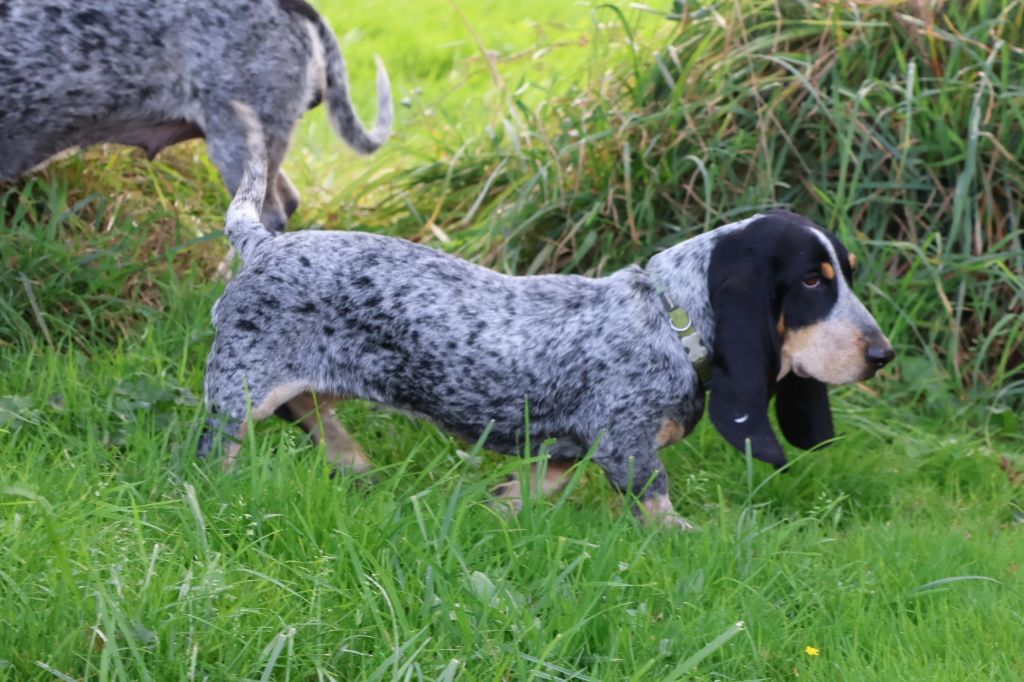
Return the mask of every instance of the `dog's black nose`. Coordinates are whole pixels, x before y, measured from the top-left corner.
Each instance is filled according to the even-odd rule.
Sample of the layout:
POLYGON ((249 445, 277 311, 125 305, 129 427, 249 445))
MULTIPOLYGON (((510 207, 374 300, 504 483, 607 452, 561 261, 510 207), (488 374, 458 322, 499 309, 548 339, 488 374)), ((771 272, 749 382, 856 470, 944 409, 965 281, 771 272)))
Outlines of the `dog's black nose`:
POLYGON ((893 349, 889 344, 883 345, 873 345, 869 346, 866 352, 866 358, 869 363, 877 369, 879 369, 883 367, 893 360, 895 353, 893 349))

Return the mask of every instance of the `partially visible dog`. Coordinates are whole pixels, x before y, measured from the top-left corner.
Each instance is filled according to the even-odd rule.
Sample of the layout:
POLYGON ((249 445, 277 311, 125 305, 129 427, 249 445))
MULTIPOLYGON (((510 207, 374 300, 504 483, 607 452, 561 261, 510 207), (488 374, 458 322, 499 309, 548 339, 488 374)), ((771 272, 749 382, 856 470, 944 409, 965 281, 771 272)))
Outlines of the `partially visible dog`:
MULTIPOLYGON (((672 321, 680 307, 711 350, 710 417, 730 444, 780 468, 788 462, 768 420, 768 405, 774 393, 781 431, 792 444, 809 449, 834 437, 826 386, 867 379, 894 357, 893 349, 851 288, 855 259, 833 235, 798 215, 782 211, 756 215, 686 241, 653 257, 645 269, 633 266, 599 279, 556 275, 517 277, 503 275, 435 250, 398 239, 356 232, 302 231, 274 237, 257 221, 263 189, 262 144, 250 143, 253 162, 228 212, 226 232, 245 263, 212 310, 216 336, 207 364, 204 395, 213 416, 200 445, 200 455, 209 451, 221 431, 228 437, 226 467, 231 466, 248 423, 276 413, 296 421, 326 447, 327 457, 338 468, 365 472, 372 464, 333 414, 335 400, 366 399, 424 416, 453 433, 473 441, 487 432, 486 446, 504 454, 520 453, 526 440, 523 411, 528 411, 530 443, 556 438, 545 478, 528 484, 547 493, 565 484, 568 468, 596 442, 594 458, 615 488, 637 496, 649 517, 685 529, 692 526, 673 510, 658 449, 690 433, 705 409, 704 387, 672 321)), ((500 487, 498 496, 519 497, 523 481, 500 487)))
POLYGON ((371 132, 364 129, 355 114, 349 94, 346 67, 332 31, 305 0, 31 0, 1 0, 0 5, 0 181, 11 180, 69 148, 109 141, 142 147, 151 158, 167 146, 190 138, 205 137, 209 153, 232 195, 238 188, 245 152, 245 132, 234 114, 231 101, 246 102, 256 111, 266 137, 268 180, 261 220, 270 230, 281 231, 298 205, 298 193, 280 169, 295 124, 305 111, 326 98, 335 129, 354 149, 362 153, 373 153, 388 137, 393 114, 389 81, 382 62, 377 63, 377 120, 371 132))

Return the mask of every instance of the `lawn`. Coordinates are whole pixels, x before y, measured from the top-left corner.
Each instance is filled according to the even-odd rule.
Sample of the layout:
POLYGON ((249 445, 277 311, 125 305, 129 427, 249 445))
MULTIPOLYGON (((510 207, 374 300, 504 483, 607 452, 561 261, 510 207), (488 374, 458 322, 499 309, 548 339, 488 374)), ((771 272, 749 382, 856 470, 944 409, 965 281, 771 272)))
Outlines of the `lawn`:
POLYGON ((321 455, 294 430, 272 422, 258 427, 234 475, 192 456, 201 422, 202 368, 212 337, 208 314, 222 287, 210 274, 227 246, 219 233, 228 199, 200 144, 183 145, 150 164, 133 150, 93 149, 0 192, 0 680, 780 680, 1009 680, 1024 671, 1024 478, 1021 239, 1024 12, 1019 2, 957 4, 931 18, 899 7, 808 9, 808 16, 785 15, 769 2, 701 3, 682 22, 635 8, 563 1, 322 1, 349 63, 354 93, 364 120, 372 120, 372 56, 380 53, 391 70, 398 113, 394 137, 378 155, 360 159, 331 134, 321 110, 306 116, 285 165, 305 200, 292 225, 364 229, 412 237, 509 271, 604 273, 714 224, 781 202, 837 230, 863 262, 856 287, 900 352, 897 362, 869 383, 832 390, 839 439, 821 452, 797 453, 791 473, 780 475, 732 450, 708 423, 663 453, 677 510, 699 527, 688 535, 639 525, 593 465, 579 466, 570 488, 551 500, 531 499, 517 518, 488 506, 488 489, 529 463, 480 451, 422 423, 366 403, 346 403, 342 419, 379 466, 380 483, 331 477, 321 455))

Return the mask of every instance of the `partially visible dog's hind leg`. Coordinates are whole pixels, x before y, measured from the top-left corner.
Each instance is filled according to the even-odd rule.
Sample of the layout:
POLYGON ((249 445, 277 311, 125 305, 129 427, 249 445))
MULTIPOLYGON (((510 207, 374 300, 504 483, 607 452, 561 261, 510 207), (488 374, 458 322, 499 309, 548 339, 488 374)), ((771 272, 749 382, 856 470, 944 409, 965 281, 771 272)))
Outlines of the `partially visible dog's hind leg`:
POLYGON ((282 169, 278 171, 276 184, 278 196, 287 219, 291 217, 299 207, 300 199, 298 191, 282 169))
POLYGON ((521 477, 517 475, 504 483, 500 484, 491 490, 495 503, 505 506, 516 513, 522 509, 525 490, 529 490, 530 494, 548 496, 552 495, 564 489, 571 479, 570 470, 577 461, 564 459, 548 459, 545 466, 539 463, 532 464, 525 487, 521 477))
POLYGON ((293 398, 276 410, 275 415, 296 424, 309 434, 313 442, 318 445, 323 444, 326 458, 336 471, 358 473, 364 473, 372 469, 373 465, 361 447, 346 430, 336 414, 336 398, 327 395, 303 392, 293 398))
POLYGON ((286 230, 288 219, 298 206, 298 192, 280 169, 289 143, 288 137, 278 135, 268 134, 266 139, 267 161, 267 185, 260 219, 263 225, 275 235, 286 230))

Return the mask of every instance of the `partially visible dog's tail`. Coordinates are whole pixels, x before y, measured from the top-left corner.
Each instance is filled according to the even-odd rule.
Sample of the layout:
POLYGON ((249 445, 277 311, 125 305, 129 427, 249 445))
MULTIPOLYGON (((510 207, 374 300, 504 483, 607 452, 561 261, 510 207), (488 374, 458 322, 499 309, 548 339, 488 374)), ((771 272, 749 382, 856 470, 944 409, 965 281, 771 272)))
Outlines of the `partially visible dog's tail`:
POLYGON ((259 244, 273 237, 260 220, 267 182, 267 158, 266 145, 262 127, 258 118, 249 106, 237 101, 232 102, 238 122, 245 128, 246 152, 241 180, 228 210, 226 219, 225 232, 231 244, 243 260, 247 260, 259 244))
POLYGON ((317 26, 318 35, 323 46, 326 71, 326 98, 332 123, 340 136, 356 151, 363 154, 370 154, 377 150, 389 137, 393 119, 393 107, 391 89, 388 74, 381 59, 376 57, 377 73, 376 81, 377 97, 377 116, 373 129, 368 131, 360 121, 354 109, 350 94, 346 65, 335 36, 322 17, 318 17, 317 26))

